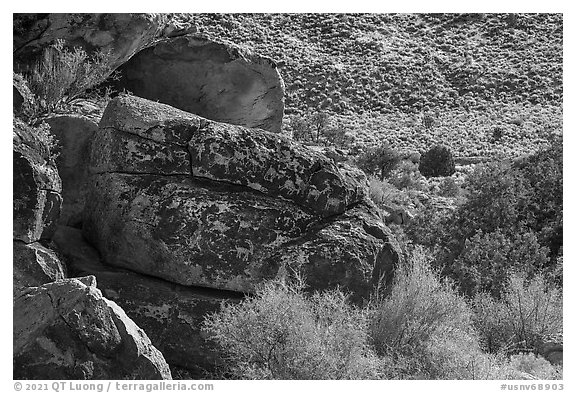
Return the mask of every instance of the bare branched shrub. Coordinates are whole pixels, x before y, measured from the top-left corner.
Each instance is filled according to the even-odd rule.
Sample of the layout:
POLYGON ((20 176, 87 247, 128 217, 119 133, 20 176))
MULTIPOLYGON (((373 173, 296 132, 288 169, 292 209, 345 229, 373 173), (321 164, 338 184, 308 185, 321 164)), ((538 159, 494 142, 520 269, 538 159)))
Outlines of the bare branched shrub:
POLYGON ((562 323, 562 293, 556 286, 545 281, 543 275, 537 275, 529 281, 523 273, 512 273, 509 277, 508 283, 500 300, 496 300, 487 294, 476 295, 474 304, 475 314, 474 322, 481 337, 481 341, 489 352, 506 351, 510 353, 518 353, 522 351, 533 351, 539 342, 550 337, 561 335, 563 330, 562 323))
POLYGON ((479 346, 472 324, 472 310, 449 282, 441 280, 438 274, 431 269, 429 259, 422 249, 416 249, 409 261, 395 272, 395 279, 389 295, 382 299, 376 299, 371 306, 369 329, 372 341, 376 351, 380 356, 391 357, 397 360, 397 378, 446 379, 457 379, 486 378, 486 366, 481 373, 478 364, 487 361, 479 346))
POLYGON ((297 286, 272 283, 266 285, 252 297, 237 305, 227 305, 218 313, 207 316, 203 330, 216 341, 226 355, 226 370, 231 377, 245 379, 351 379, 374 378, 379 376, 380 361, 368 346, 365 316, 359 310, 348 304, 343 294, 337 291, 326 292, 308 297, 297 286))
POLYGON ((406 264, 399 266, 395 274, 394 283, 389 296, 374 304, 371 321, 371 330, 374 343, 379 353, 384 353, 389 350, 402 351, 415 348, 430 340, 433 336, 463 329, 470 329, 471 318, 472 314, 463 298, 459 296, 449 283, 440 279, 437 273, 432 270, 429 260, 422 249, 417 249, 406 264))

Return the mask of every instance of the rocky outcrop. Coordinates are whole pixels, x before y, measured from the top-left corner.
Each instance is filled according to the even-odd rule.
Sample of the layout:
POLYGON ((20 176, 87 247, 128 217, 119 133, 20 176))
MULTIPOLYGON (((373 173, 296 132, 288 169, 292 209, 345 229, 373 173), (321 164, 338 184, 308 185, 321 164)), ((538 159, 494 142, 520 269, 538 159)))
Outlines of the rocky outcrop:
POLYGON ((111 54, 110 63, 112 70, 125 62, 136 53, 154 42, 166 32, 170 22, 170 14, 100 13, 87 14, 69 13, 54 13, 50 14, 13 14, 14 25, 13 45, 15 67, 16 71, 25 70, 31 64, 46 47, 58 39, 63 40, 68 47, 82 47, 87 53, 92 54, 99 50, 111 54))
POLYGON ((27 287, 41 285, 66 278, 66 266, 60 260, 54 251, 41 245, 37 242, 28 244, 18 241, 13 241, 13 285, 14 291, 27 287))
POLYGON ((265 257, 287 240, 301 236, 315 217, 288 203, 225 185, 202 183, 185 176, 136 175, 132 174, 104 173, 93 177, 86 208, 87 214, 83 228, 89 239, 101 252, 107 263, 163 278, 176 283, 239 291, 252 291, 255 285, 265 279, 274 278, 276 272, 261 263, 265 257))
POLYGON ((116 302, 134 322, 145 331, 154 346, 162 352, 174 375, 183 370, 189 378, 201 378, 214 371, 221 363, 221 356, 214 342, 210 341, 201 330, 203 319, 206 314, 218 311, 222 302, 238 302, 242 297, 229 292, 207 290, 200 288, 191 288, 127 270, 116 268, 103 264, 97 251, 84 240, 79 229, 60 226, 54 236, 54 241, 68 261, 70 273, 75 276, 94 275, 97 279, 99 287, 107 298, 116 302))
POLYGON ((363 200, 366 196, 367 179, 362 172, 349 167, 339 166, 322 154, 315 152, 284 137, 245 128, 215 123, 212 123, 192 134, 188 147, 194 176, 245 186, 270 196, 291 200, 298 205, 311 210, 316 214, 325 217, 342 213, 350 206, 363 200))
POLYGON ((86 181, 88 177, 89 150, 89 143, 94 133, 98 127, 97 122, 85 116, 72 114, 63 114, 50 117, 45 120, 50 126, 50 132, 59 141, 60 153, 55 161, 58 172, 62 182, 62 209, 59 222, 68 225, 80 225, 84 203, 86 187, 86 181))
POLYGON ((68 279, 25 289, 16 294, 14 301, 13 336, 14 368, 13 379, 171 379, 170 371, 162 355, 152 344, 144 332, 135 325, 115 303, 103 297, 97 288, 94 277, 85 277, 81 279, 68 279))
POLYGON ((400 257, 399 246, 388 228, 382 224, 382 219, 370 211, 368 206, 362 205, 352 209, 337 219, 328 223, 321 223, 309 230, 307 234, 293 241, 288 242, 266 261, 270 266, 280 266, 287 278, 296 272, 305 278, 306 285, 312 290, 321 290, 339 287, 349 293, 351 302, 359 302, 370 293, 377 284, 390 282, 393 275, 393 268, 398 264, 400 257))
POLYGON ((101 253, 106 263, 182 284, 251 293, 256 285, 267 279, 286 277, 294 264, 278 256, 288 252, 300 261, 300 268, 314 276, 312 289, 321 286, 341 285, 359 299, 367 296, 378 272, 390 269, 397 259, 397 247, 381 222, 379 231, 370 232, 367 217, 375 223, 374 209, 366 201, 366 179, 361 172, 344 164, 338 164, 275 133, 210 121, 165 105, 134 97, 123 96, 113 100, 106 110, 92 144, 90 194, 87 199, 83 229, 85 236, 101 253), (354 207, 367 213, 366 217, 348 214, 354 207), (322 275, 331 276, 330 280, 321 280, 322 275), (383 251, 388 246, 393 257, 383 251))
POLYGON ((46 139, 46 130, 34 130, 19 121, 15 121, 13 129, 13 239, 22 241, 26 243, 30 243, 43 239, 49 239, 54 231, 60 212, 62 201, 61 193, 62 189, 61 182, 46 139))
POLYGON ((164 40, 147 49, 141 51, 119 68, 122 77, 115 85, 119 91, 125 89, 138 96, 168 104, 177 108, 217 121, 276 132, 280 132, 284 109, 284 84, 274 62, 270 59, 256 55, 247 50, 228 43, 215 41, 201 35, 194 34, 164 40))
POLYGON ((31 114, 33 96, 28 86, 21 75, 13 73, 13 113, 15 117, 21 117, 25 118, 31 114))

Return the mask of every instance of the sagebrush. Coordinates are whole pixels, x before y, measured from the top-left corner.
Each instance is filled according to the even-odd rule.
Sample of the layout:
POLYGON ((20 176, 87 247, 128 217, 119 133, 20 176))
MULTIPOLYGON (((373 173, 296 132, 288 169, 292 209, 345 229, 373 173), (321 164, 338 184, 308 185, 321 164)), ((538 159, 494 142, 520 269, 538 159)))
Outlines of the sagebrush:
POLYGON ((110 77, 114 70, 111 52, 98 51, 91 55, 87 54, 84 49, 77 47, 70 49, 65 46, 65 42, 57 39, 54 44, 46 48, 41 56, 33 65, 30 71, 23 75, 34 97, 34 105, 35 109, 33 115, 37 117, 43 114, 50 113, 60 108, 85 94, 90 89, 98 85, 110 77))

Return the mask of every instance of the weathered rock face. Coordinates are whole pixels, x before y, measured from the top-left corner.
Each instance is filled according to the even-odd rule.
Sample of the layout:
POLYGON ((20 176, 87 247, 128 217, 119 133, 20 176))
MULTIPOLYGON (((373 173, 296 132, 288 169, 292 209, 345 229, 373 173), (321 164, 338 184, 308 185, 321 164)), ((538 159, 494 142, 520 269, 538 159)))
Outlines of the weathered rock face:
POLYGON ((13 73, 13 112, 14 116, 26 116, 30 111, 30 105, 33 98, 30 90, 21 75, 13 73))
POLYGON ((190 378, 201 378, 214 371, 221 362, 221 355, 213 342, 207 339, 201 331, 201 325, 206 314, 218 311, 222 302, 236 302, 241 299, 231 293, 186 287, 162 280, 101 264, 98 252, 84 240, 80 230, 73 228, 60 226, 54 236, 54 241, 68 260, 70 272, 74 276, 94 275, 97 279, 99 287, 106 297, 118 303, 130 318, 144 330, 154 346, 162 352, 172 371, 185 370, 190 378))
POLYGON ((382 279, 384 284, 389 281, 400 257, 399 246, 388 228, 382 224, 381 219, 369 211, 368 206, 364 205, 356 207, 334 221, 320 223, 299 239, 285 244, 267 262, 271 265, 282 266, 282 272, 288 276, 297 271, 305 277, 307 286, 313 290, 321 290, 339 287, 350 293, 350 301, 360 302, 382 279))
POLYGON ((324 217, 342 213, 350 206, 366 198, 367 179, 362 172, 348 168, 342 170, 331 160, 324 156, 281 136, 249 129, 216 123, 212 123, 194 133, 189 143, 193 175, 245 186, 268 195, 287 199, 324 217))
POLYGON ((391 255, 382 251, 391 244, 391 235, 383 229, 372 233, 367 222, 375 217, 352 216, 348 212, 356 206, 368 211, 375 210, 365 203, 366 179, 361 172, 342 163, 338 164, 277 134, 264 131, 210 121, 170 107, 135 97, 114 98, 106 110, 93 140, 90 166, 92 175, 83 228, 85 236, 101 253, 106 263, 186 285, 249 292, 262 280, 286 276, 291 260, 277 256, 285 252, 297 257, 317 286, 341 285, 361 298, 367 296, 375 273, 388 269, 397 259, 397 247, 390 248, 391 255), (321 279, 322 275, 333 277, 328 281, 321 279), (355 235, 348 238, 348 230, 355 235))
POLYGON ((66 278, 66 267, 59 259, 53 251, 36 242, 28 244, 17 241, 13 241, 13 283, 14 291, 27 287, 41 285, 66 278))
POLYGON ((58 140, 60 148, 60 153, 56 160, 56 166, 62 182, 62 191, 63 203, 59 222, 68 225, 80 225, 84 203, 86 187, 86 181, 88 177, 89 150, 89 143, 98 126, 96 122, 84 116, 71 114, 69 115, 59 115, 48 118, 46 122, 50 125, 50 131, 58 140))
POLYGON ((104 298, 96 287, 94 276, 80 279, 68 279, 23 290, 16 295, 14 301, 13 347, 14 353, 14 379, 171 379, 170 371, 162 355, 152 344, 144 332, 135 325, 115 303, 104 298))
POLYGON ((110 173, 94 176, 86 209, 89 215, 85 218, 83 228, 89 239, 101 252, 107 263, 143 273, 150 274, 184 285, 195 285, 237 291, 252 291, 255 284, 274 277, 276 272, 260 262, 287 240, 301 236, 315 217, 290 204, 225 185, 211 184, 202 185, 186 176, 131 175, 110 173))
POLYGON ((14 35, 13 35, 15 70, 18 65, 24 69, 34 61, 43 49, 58 39, 64 40, 68 47, 81 47, 89 53, 93 53, 98 50, 111 53, 111 64, 114 69, 122 64, 138 51, 154 42, 156 38, 162 35, 169 22, 169 14, 140 14, 116 13, 88 14, 66 13, 54 13, 50 14, 14 14, 14 35))
POLYGON ((142 50, 119 69, 122 76, 116 86, 119 90, 126 89, 138 96, 168 104, 175 107, 213 120, 276 132, 280 132, 284 108, 284 84, 274 62, 228 43, 217 42, 197 34, 173 38, 159 42, 155 46, 142 50))
POLYGON ((61 181, 54 162, 51 158, 48 146, 34 131, 20 122, 15 122, 13 130, 13 239, 29 243, 44 239, 49 239, 54 231, 56 223, 59 217, 62 202, 61 191, 61 181))

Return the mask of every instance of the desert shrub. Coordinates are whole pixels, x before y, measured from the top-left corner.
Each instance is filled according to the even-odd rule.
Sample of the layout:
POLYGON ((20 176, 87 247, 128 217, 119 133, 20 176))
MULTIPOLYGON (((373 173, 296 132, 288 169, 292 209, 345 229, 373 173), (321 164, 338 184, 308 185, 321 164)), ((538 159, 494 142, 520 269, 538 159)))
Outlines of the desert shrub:
POLYGON ((224 306, 221 311, 206 318, 203 330, 213 338, 225 354, 226 369, 231 377, 245 379, 351 379, 374 378, 379 377, 380 361, 369 348, 366 330, 366 318, 361 311, 348 304, 343 294, 337 291, 324 292, 307 297, 298 286, 270 283, 258 290, 255 296, 244 300, 241 304, 224 306))
POLYGON ((405 265, 398 266, 390 292, 385 298, 376 298, 371 306, 369 329, 373 345, 379 355, 396 359, 396 376, 406 378, 444 379, 471 378, 466 370, 483 356, 472 325, 472 312, 463 297, 459 295, 451 283, 440 278, 439 274, 431 268, 429 259, 422 249, 416 249, 405 265))
POLYGON ((293 116, 290 120, 289 124, 292 134, 293 138, 298 141, 306 142, 312 140, 312 133, 310 128, 310 124, 308 122, 305 117, 293 116))
POLYGON ((378 207, 396 209, 412 205, 413 203, 413 199, 410 194, 410 193, 405 190, 400 190, 386 179, 382 180, 373 176, 368 176, 369 190, 369 197, 378 207))
POLYGON ((428 177, 451 176, 455 171, 455 165, 451 150, 447 147, 442 145, 436 145, 421 156, 419 169, 422 175, 428 177))
POLYGON ((59 156, 61 148, 57 139, 50 131, 50 126, 47 122, 42 122, 35 126, 31 126, 19 118, 13 118, 13 129, 18 129, 24 131, 23 133, 18 133, 19 137, 26 136, 33 139, 31 140, 23 140, 22 143, 32 145, 37 152, 47 161, 53 161, 59 156))
POLYGON ((465 242, 464 248, 455 261, 451 269, 460 285, 460 287, 467 295, 472 296, 479 292, 484 291, 490 292, 495 297, 499 297, 506 284, 509 272, 523 272, 530 275, 541 270, 548 262, 548 249, 540 246, 534 234, 530 232, 506 236, 498 229, 494 232, 484 234, 481 230, 465 242))
POLYGON ((425 188, 422 182, 420 181, 422 177, 418 171, 417 166, 413 163, 409 161, 401 161, 389 172, 388 177, 389 182, 395 186, 400 189, 412 189, 421 190, 425 188))
POLYGON ((359 168, 369 175, 379 175, 380 180, 383 180, 399 163, 401 159, 399 152, 391 148, 388 144, 384 144, 377 147, 371 148, 366 151, 357 158, 356 163, 359 168))
POLYGON ((503 136, 504 132, 502 127, 496 126, 498 127, 494 127, 492 133, 492 141, 493 143, 500 142, 503 136))
POLYGON ((544 358, 531 353, 523 353, 510 356, 510 366, 516 371, 523 374, 524 373, 542 380, 551 380, 562 379, 562 371, 561 367, 556 367, 551 364, 544 358))
POLYGON ((113 71, 110 53, 98 52, 90 56, 81 48, 77 47, 72 49, 65 48, 63 40, 57 40, 54 44, 46 48, 40 58, 24 76, 29 87, 35 97, 36 114, 49 113, 69 102, 85 94, 87 90, 99 84, 109 77, 113 71))
POLYGON ((511 273, 500 300, 498 300, 486 293, 477 294, 474 299, 474 323, 479 334, 483 345, 489 352, 505 351, 512 353, 534 350, 538 343, 549 337, 562 334, 562 293, 556 286, 546 281, 542 275, 537 275, 530 279, 523 273, 511 273))
POLYGON ((332 126, 330 127, 326 127, 323 133, 326 143, 333 145, 337 147, 345 148, 350 146, 354 139, 351 134, 347 133, 345 129, 337 126, 332 126))
POLYGON ((404 227, 405 233, 412 243, 432 249, 439 246, 444 246, 443 241, 452 237, 452 225, 454 210, 447 208, 440 208, 436 205, 431 203, 426 203, 420 210, 413 220, 404 227))
POLYGON ((446 177, 439 183, 439 192, 441 196, 450 197, 459 197, 461 193, 461 189, 460 188, 453 177, 446 177))

